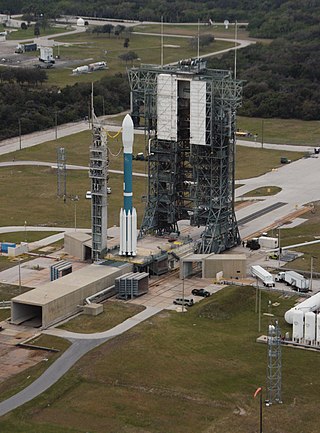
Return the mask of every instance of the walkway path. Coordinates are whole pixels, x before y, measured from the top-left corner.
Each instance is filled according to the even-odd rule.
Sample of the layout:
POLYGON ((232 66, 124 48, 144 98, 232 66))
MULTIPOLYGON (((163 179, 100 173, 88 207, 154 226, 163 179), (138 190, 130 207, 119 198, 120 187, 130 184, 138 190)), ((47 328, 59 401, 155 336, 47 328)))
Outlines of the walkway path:
POLYGON ((91 350, 111 339, 118 336, 144 321, 153 316, 162 310, 154 307, 147 307, 145 310, 123 322, 110 330, 101 333, 89 334, 78 334, 56 329, 50 330, 43 332, 50 335, 54 335, 66 338, 71 341, 71 345, 42 375, 26 388, 8 399, 0 403, 0 416, 4 415, 38 396, 49 388, 59 380, 81 357, 91 350))

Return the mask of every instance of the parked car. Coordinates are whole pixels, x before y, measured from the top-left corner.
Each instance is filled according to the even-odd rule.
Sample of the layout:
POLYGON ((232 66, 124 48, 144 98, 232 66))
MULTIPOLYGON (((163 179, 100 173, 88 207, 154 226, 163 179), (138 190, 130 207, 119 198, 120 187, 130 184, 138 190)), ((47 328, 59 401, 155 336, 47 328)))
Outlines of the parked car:
POLYGON ((192 291, 192 295, 204 297, 209 297, 211 294, 207 290, 203 289, 193 289, 192 291))
POLYGON ((86 199, 91 199, 92 198, 92 194, 91 191, 87 191, 86 193, 86 197, 85 195, 86 199))
POLYGON ((193 305, 194 303, 193 299, 183 298, 177 298, 172 302, 176 305, 182 305, 189 306, 189 307, 193 305))

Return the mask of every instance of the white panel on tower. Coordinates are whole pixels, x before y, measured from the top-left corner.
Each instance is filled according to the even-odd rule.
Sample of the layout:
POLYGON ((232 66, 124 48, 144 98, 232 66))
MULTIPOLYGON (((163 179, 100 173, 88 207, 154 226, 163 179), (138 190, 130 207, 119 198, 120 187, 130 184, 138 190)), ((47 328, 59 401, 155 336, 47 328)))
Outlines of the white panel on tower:
POLYGON ((190 143, 198 145, 206 145, 206 83, 202 81, 191 81, 190 98, 190 143))
POLYGON ((159 74, 157 82, 157 135, 159 139, 177 141, 177 83, 175 76, 167 74, 159 74))

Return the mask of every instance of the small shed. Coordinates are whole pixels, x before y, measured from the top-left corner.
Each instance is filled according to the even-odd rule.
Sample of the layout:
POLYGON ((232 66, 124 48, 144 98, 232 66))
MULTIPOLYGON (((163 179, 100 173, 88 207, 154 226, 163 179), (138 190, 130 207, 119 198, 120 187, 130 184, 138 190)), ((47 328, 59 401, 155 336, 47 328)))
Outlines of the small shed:
POLYGON ((64 249, 66 253, 77 258, 81 260, 86 260, 91 258, 91 254, 92 238, 89 234, 82 232, 74 231, 76 232, 66 232, 64 235, 64 249))

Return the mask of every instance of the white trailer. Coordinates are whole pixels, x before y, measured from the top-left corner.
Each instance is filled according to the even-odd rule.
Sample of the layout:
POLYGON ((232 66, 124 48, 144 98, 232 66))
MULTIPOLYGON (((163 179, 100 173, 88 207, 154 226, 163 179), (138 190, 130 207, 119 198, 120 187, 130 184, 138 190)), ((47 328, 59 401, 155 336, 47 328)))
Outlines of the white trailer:
POLYGON ((282 281, 296 289, 300 292, 308 292, 310 283, 308 279, 307 279, 302 275, 294 271, 281 271, 283 272, 279 272, 275 278, 276 281, 282 281))
POLYGON ((39 61, 41 61, 47 63, 55 63, 55 61, 53 55, 53 49, 50 47, 40 47, 40 52, 39 61))
POLYGON ((273 278, 273 276, 267 271, 259 265, 254 265, 252 266, 251 267, 251 275, 255 277, 262 281, 265 286, 268 287, 274 287, 275 285, 273 278))
POLYGON ((264 236, 260 236, 258 239, 259 245, 260 243, 261 248, 266 249, 273 249, 278 248, 278 238, 264 236))

